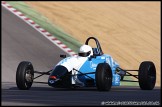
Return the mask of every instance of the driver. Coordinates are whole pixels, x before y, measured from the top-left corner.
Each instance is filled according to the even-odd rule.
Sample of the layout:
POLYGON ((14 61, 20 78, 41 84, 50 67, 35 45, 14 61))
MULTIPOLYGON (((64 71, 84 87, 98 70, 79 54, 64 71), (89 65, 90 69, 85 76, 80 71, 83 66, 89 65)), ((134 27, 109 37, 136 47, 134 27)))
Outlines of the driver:
POLYGON ((78 55, 82 57, 88 57, 94 54, 93 53, 91 46, 87 45, 82 45, 79 50, 78 55))

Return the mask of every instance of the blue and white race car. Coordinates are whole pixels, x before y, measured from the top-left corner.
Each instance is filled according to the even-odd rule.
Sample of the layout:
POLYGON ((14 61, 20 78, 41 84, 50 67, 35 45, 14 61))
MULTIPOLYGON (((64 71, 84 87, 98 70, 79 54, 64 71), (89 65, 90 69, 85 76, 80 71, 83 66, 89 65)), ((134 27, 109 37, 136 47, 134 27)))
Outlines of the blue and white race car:
POLYGON ((139 85, 142 90, 151 90, 154 88, 156 81, 156 69, 154 63, 150 61, 145 61, 141 63, 139 69, 137 70, 127 70, 120 68, 119 64, 109 55, 108 54, 104 54, 101 47, 99 42, 96 38, 92 37, 89 37, 86 41, 84 45, 81 46, 79 50, 78 55, 74 56, 66 57, 66 55, 60 55, 61 58, 63 58, 58 64, 54 66, 54 68, 46 72, 34 71, 34 69, 31 62, 27 61, 22 61, 18 66, 16 74, 16 83, 18 88, 22 90, 26 90, 31 88, 33 82, 38 83, 46 83, 50 86, 57 88, 64 88, 85 87, 96 87, 100 91, 108 91, 110 90, 112 86, 120 86, 121 81, 130 82, 139 82, 139 85), (32 81, 35 79, 43 75, 49 75, 48 82, 40 82, 32 81), (134 77, 138 79, 138 81, 130 80, 124 80, 124 76, 130 76, 134 77), (88 44, 90 40, 94 40, 96 43, 96 47, 94 48, 88 45, 88 44), (134 71, 138 72, 138 75, 134 75, 127 71, 134 71), (41 75, 34 77, 34 73, 37 73, 41 75))

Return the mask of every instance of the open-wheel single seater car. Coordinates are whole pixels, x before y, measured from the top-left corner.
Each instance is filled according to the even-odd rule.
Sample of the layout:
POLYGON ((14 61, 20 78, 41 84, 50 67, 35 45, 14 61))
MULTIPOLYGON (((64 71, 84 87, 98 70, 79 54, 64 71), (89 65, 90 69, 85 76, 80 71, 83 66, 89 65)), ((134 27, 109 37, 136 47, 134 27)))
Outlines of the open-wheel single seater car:
POLYGON ((35 71, 33 67, 31 62, 27 61, 24 61, 20 62, 17 68, 16 77, 16 83, 18 88, 22 90, 26 90, 30 89, 33 83, 46 83, 50 86, 57 88, 61 88, 92 87, 96 87, 100 91, 108 91, 110 90, 112 86, 120 86, 120 82, 122 81, 129 82, 139 82, 139 85, 142 90, 151 90, 154 88, 156 81, 156 69, 154 63, 150 61, 143 61, 140 65, 138 70, 127 70, 120 68, 119 64, 109 55, 108 54, 104 54, 101 47, 99 42, 96 38, 92 37, 90 37, 86 40, 85 44, 80 47, 78 54, 74 56, 66 57, 66 55, 59 55, 61 56, 59 57, 64 58, 59 62, 50 70, 45 72, 35 71), (37 82, 33 80, 43 75, 49 75, 48 81, 46 82, 37 82), (96 42, 96 46, 95 48, 91 48, 88 44, 90 40, 94 40, 96 42), (124 77, 126 76, 131 76, 135 78, 139 81, 129 80, 125 80, 124 77), (129 72, 135 71, 139 75, 133 75, 133 74, 129 72), (34 77, 34 73, 37 73, 41 75, 34 77))

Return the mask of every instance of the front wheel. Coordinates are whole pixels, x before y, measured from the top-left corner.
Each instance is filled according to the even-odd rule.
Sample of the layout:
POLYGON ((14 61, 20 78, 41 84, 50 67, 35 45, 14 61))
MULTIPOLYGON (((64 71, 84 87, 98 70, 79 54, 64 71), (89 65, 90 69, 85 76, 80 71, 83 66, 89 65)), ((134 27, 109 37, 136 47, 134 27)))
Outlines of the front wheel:
POLYGON ((154 63, 150 61, 145 61, 141 63, 139 69, 138 77, 139 81, 139 85, 142 90, 152 90, 154 88, 156 81, 156 69, 154 63))
POLYGON ((31 62, 23 61, 19 63, 16 74, 16 81, 17 87, 21 90, 26 90, 30 89, 31 85, 32 86, 34 75, 34 70, 31 62))
POLYGON ((102 63, 98 64, 98 65, 96 69, 96 75, 95 73, 96 83, 97 89, 100 91, 109 91, 111 89, 112 83, 112 71, 110 67, 107 63, 102 63))

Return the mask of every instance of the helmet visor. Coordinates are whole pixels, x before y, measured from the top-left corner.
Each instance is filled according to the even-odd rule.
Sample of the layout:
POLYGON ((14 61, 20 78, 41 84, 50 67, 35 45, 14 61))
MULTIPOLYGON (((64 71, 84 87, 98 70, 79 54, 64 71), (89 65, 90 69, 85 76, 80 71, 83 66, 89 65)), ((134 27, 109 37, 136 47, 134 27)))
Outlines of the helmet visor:
POLYGON ((91 51, 83 53, 78 53, 78 55, 82 57, 86 57, 90 55, 91 51))

